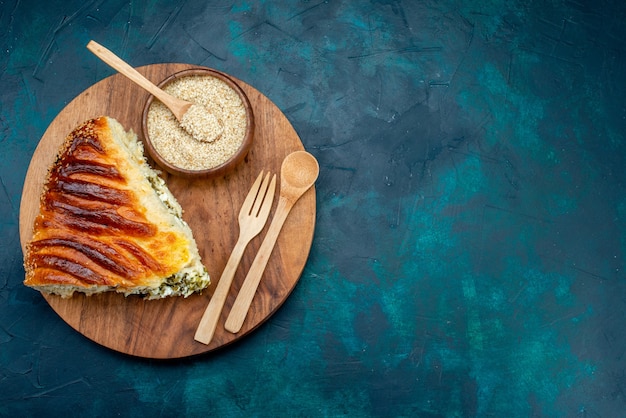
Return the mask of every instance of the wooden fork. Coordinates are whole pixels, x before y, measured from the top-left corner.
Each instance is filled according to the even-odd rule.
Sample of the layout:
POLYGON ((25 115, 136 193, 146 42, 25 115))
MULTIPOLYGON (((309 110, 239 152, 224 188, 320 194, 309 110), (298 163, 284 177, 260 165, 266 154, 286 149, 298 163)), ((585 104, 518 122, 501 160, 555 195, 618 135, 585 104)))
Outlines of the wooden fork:
POLYGON ((270 182, 270 173, 267 173, 262 182, 263 172, 261 172, 254 183, 245 200, 239 214, 239 237, 235 245, 224 270, 220 278, 215 291, 204 313, 194 336, 195 340, 204 344, 209 344, 213 336, 236 271, 247 245, 263 228, 268 218, 274 197, 276 181, 275 173, 270 182))

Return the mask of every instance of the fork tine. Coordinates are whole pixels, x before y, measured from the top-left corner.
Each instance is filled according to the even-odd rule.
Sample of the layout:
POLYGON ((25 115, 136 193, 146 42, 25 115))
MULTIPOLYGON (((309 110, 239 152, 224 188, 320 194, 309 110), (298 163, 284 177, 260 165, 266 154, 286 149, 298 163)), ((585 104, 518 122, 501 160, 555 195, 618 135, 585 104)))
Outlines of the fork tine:
POLYGON ((244 201, 240 210, 240 216, 248 215, 251 211, 260 187, 263 174, 262 170, 253 184, 244 201))
MULTIPOLYGON (((270 210, 274 199, 276 180, 276 174, 274 174, 264 199, 263 204, 260 209, 258 217, 262 219, 267 219, 270 210)), ((269 178, 269 172, 268 175, 269 178)))
POLYGON ((255 217, 259 215, 259 210, 261 206, 266 199, 266 195, 268 188, 270 177, 270 173, 268 172, 263 181, 259 190, 251 212, 251 216, 255 217))

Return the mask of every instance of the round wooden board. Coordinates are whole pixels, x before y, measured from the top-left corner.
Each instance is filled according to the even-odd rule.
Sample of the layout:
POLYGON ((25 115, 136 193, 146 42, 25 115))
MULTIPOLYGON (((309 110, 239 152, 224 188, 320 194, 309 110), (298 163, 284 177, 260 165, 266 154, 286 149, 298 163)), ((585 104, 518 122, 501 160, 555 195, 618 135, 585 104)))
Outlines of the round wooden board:
MULTIPOLYGON (((295 205, 284 225, 241 331, 235 335, 223 329, 223 324, 264 236, 276 207, 277 198, 267 224, 261 234, 250 242, 239 266, 214 337, 209 345, 198 343, 193 338, 195 331, 238 237, 237 215, 245 197, 256 176, 263 170, 279 174, 282 161, 291 152, 304 149, 300 139, 282 112, 266 97, 243 81, 235 79, 249 97, 255 116, 256 126, 254 142, 244 162, 225 176, 213 179, 191 180, 163 174, 168 186, 184 209, 184 218, 193 230, 203 261, 211 276, 212 284, 203 294, 149 301, 135 296, 126 297, 112 292, 86 297, 79 293, 68 299, 47 295, 43 295, 54 311, 73 328, 90 339, 113 350, 140 357, 160 359, 180 358, 212 351, 242 338, 267 320, 285 301, 297 283, 307 260, 314 233, 316 208, 315 187, 311 188, 295 205)), ((48 128, 35 151, 26 175, 20 210, 20 235, 22 250, 32 237, 32 225, 39 211, 39 199, 48 168, 53 162, 64 138, 79 124, 91 118, 106 115, 117 119, 127 130, 132 129, 141 138, 141 111, 149 94, 121 75, 116 74, 99 82, 86 90, 65 107, 48 128)), ((185 64, 154 64, 137 69, 155 84, 174 72, 197 67, 185 64)))

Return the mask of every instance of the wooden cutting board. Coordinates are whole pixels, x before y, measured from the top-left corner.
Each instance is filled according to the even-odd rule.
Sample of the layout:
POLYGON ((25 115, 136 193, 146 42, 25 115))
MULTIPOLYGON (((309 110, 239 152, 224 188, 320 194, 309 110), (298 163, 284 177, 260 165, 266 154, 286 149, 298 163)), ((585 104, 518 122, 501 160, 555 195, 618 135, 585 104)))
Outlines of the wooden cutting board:
MULTIPOLYGON (((235 277, 213 340, 208 346, 194 341, 195 331, 238 237, 237 214, 252 183, 261 170, 269 170, 279 177, 282 160, 291 152, 304 149, 299 137, 285 116, 272 102, 253 87, 240 80, 234 79, 247 94, 252 105, 256 123, 254 142, 244 162, 225 176, 212 179, 194 180, 163 174, 168 186, 184 209, 184 218, 193 230, 203 261, 212 279, 212 285, 200 295, 148 301, 139 297, 108 293, 89 297, 79 294, 67 299, 49 295, 43 295, 54 311, 73 328, 95 342, 117 351, 136 356, 159 359, 180 358, 212 351, 241 339, 263 323, 282 305, 296 285, 306 263, 314 234, 316 208, 315 187, 311 188, 295 205, 283 227, 243 327, 238 334, 231 334, 223 328, 223 324, 269 225, 278 199, 274 203, 270 219, 262 232, 248 246, 235 277)), ((79 124, 91 118, 104 115, 117 119, 127 130, 132 129, 141 138, 141 111, 149 94, 117 73, 99 82, 86 90, 65 107, 47 129, 33 155, 25 180, 20 211, 20 235, 22 250, 32 237, 32 226, 39 209, 39 198, 48 168, 53 161, 64 138, 79 124)), ((174 72, 197 67, 184 64, 156 64, 138 68, 151 82, 158 83, 174 72)))

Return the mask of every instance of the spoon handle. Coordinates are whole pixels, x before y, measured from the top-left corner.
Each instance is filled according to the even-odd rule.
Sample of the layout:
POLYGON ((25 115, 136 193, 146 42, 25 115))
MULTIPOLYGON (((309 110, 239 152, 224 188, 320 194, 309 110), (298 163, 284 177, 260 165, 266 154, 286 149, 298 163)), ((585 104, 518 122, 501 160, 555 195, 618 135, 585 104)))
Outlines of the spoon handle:
POLYGON ((276 211, 265 237, 253 262, 227 318, 224 326, 226 330, 232 333, 236 333, 240 331, 257 289, 264 271, 283 225, 294 203, 282 196, 279 199, 276 211))
POLYGON ((92 40, 87 44, 87 48, 99 58, 110 66, 153 95, 162 102, 167 105, 171 104, 176 107, 183 106, 188 103, 166 93, 151 82, 136 70, 109 50, 96 42, 92 40))

